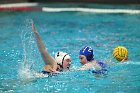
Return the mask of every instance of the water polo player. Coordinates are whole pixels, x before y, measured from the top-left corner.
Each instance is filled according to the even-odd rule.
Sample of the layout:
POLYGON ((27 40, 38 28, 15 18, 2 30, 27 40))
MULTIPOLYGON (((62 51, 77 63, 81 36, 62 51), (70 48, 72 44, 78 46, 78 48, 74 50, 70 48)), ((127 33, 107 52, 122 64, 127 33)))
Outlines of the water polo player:
POLYGON ((32 23, 32 30, 34 33, 37 45, 42 58, 45 64, 44 69, 42 72, 44 73, 42 74, 51 73, 57 73, 64 70, 65 68, 65 70, 69 70, 70 65, 71 61, 71 59, 69 55, 67 53, 63 52, 57 52, 55 56, 55 59, 50 55, 46 49, 44 44, 38 32, 35 28, 34 23, 32 23))
POLYGON ((107 66, 103 61, 97 60, 94 59, 94 53, 93 49, 89 46, 86 46, 84 47, 80 50, 79 55, 80 62, 82 65, 82 67, 78 70, 92 70, 92 73, 101 74, 105 74, 107 71, 107 66))

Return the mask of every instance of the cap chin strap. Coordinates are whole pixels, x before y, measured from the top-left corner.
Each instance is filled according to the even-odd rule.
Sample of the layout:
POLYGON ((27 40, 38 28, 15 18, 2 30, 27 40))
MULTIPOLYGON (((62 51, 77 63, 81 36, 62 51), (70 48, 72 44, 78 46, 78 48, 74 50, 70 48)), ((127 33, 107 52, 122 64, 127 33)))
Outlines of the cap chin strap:
POLYGON ((68 54, 65 54, 62 60, 62 64, 63 66, 63 62, 65 58, 68 54))

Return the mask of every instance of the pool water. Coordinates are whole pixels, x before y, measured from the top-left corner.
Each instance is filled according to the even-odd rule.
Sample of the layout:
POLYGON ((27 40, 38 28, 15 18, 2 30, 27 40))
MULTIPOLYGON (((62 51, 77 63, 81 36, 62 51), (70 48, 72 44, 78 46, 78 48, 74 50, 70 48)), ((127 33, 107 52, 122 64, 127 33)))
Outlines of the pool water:
MULTIPOLYGON (((0 60, 0 93, 38 93, 52 93, 56 92, 65 93, 133 93, 139 93, 140 89, 140 67, 139 69, 140 63, 140 47, 140 25, 140 14, 136 14, 116 13, 118 14, 110 13, 100 13, 78 12, 53 12, 31 11, 0 11, 0 60), (47 77, 37 78, 32 75, 33 72, 41 72, 44 64, 39 54, 33 34, 31 28, 31 22, 34 21, 35 25, 41 36, 44 42, 46 47, 51 55, 54 56, 54 53, 58 51, 64 51, 70 53, 72 60, 71 69, 75 69, 81 66, 78 58, 79 50, 82 46, 89 45, 93 47, 95 54, 95 60, 100 60, 101 59, 109 63, 109 71, 107 75, 96 76, 88 71, 71 72, 67 72, 60 74, 47 77), (119 63, 113 59, 112 55, 112 51, 114 47, 119 45, 124 46, 128 49, 129 53, 129 61, 124 63, 119 63)), ((83 4, 79 7, 98 8, 96 7, 109 8, 114 8, 114 5, 109 5, 83 4)), ((129 9, 129 8, 136 9, 140 9, 140 5, 117 5, 116 7, 124 8, 129 9)), ((56 7, 62 7, 59 5, 52 4, 48 5, 43 6, 56 7)), ((80 6, 75 4, 73 7, 80 6)), ((69 7, 64 4, 63 7, 69 7)))

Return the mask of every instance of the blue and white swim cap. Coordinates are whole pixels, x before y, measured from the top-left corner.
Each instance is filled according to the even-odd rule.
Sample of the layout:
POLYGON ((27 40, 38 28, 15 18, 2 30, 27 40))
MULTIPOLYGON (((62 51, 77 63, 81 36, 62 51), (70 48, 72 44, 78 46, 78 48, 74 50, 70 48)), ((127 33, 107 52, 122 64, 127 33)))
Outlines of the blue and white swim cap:
POLYGON ((94 53, 92 48, 90 46, 86 46, 82 48, 79 53, 80 55, 84 55, 86 57, 87 61, 95 60, 94 59, 94 54, 92 53, 94 53))

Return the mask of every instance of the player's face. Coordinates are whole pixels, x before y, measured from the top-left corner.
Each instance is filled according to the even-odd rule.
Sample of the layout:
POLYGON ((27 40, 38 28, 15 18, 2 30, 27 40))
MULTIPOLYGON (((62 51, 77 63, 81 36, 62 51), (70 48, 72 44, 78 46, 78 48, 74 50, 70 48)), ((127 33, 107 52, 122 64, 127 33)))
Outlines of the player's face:
POLYGON ((81 55, 79 56, 80 62, 82 65, 86 64, 87 60, 85 56, 83 55, 81 55))
POLYGON ((63 62, 63 68, 65 69, 69 69, 69 68, 71 64, 71 59, 65 59, 63 62))

